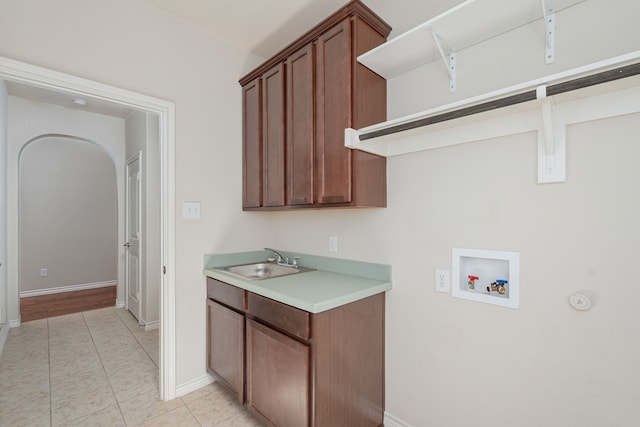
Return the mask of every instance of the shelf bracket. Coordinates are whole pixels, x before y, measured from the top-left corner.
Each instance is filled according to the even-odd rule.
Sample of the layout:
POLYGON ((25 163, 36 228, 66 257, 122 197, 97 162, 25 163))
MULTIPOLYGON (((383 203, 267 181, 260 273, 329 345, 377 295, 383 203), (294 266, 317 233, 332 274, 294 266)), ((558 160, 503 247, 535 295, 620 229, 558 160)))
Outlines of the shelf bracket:
POLYGON ((448 54, 446 54, 442 44, 446 44, 438 33, 432 28, 427 28, 431 33, 434 40, 439 51, 441 57, 444 63, 450 78, 449 87, 450 93, 455 92, 456 88, 456 54, 455 50, 447 45, 448 54))
POLYGON ((541 0, 541 4, 542 8, 545 25, 545 63, 550 64, 554 62, 555 54, 555 13, 553 5, 553 0, 541 0))

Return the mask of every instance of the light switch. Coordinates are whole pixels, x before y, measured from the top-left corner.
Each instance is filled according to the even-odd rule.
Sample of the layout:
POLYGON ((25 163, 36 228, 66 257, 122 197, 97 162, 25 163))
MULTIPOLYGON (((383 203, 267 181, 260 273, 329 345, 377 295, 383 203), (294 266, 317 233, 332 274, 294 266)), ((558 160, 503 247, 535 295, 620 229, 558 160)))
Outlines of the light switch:
POLYGON ((200 219, 200 202, 184 202, 183 205, 183 218, 186 219, 200 219))

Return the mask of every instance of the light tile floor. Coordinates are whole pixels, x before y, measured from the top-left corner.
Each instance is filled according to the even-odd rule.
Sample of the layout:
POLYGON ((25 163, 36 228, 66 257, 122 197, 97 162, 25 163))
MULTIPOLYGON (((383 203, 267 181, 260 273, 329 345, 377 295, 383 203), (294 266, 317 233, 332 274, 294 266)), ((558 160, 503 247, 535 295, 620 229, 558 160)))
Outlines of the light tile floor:
POLYGON ((158 376, 158 330, 145 331, 137 325, 137 321, 124 309, 107 308, 28 322, 11 329, 0 359, 0 426, 173 426, 257 427, 261 425, 224 389, 215 383, 169 402, 159 401, 158 376))

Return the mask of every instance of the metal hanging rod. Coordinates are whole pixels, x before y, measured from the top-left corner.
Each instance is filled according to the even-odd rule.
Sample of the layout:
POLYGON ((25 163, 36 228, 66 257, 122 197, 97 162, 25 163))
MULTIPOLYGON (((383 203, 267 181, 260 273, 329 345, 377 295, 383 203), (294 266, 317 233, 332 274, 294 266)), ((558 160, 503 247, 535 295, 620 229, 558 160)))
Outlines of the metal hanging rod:
MULTIPOLYGON (((434 124, 480 113, 539 99, 535 88, 524 92, 507 96, 494 100, 470 106, 396 125, 383 129, 366 132, 359 135, 360 142, 362 141, 434 124)), ((640 62, 609 70, 555 84, 546 86, 546 95, 551 96, 634 76, 640 74, 640 62)))

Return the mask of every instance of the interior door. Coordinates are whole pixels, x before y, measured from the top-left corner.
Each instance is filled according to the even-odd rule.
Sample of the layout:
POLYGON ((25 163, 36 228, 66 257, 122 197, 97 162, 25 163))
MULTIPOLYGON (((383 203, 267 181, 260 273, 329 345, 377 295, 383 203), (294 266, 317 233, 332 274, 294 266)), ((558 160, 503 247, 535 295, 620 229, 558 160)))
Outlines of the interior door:
POLYGON ((126 222, 125 226, 126 234, 126 241, 125 245, 126 249, 125 275, 126 307, 139 322, 142 323, 141 314, 142 295, 141 288, 141 268, 140 264, 141 240, 141 151, 139 153, 127 161, 126 208, 126 222))

